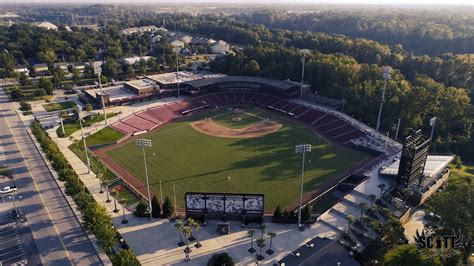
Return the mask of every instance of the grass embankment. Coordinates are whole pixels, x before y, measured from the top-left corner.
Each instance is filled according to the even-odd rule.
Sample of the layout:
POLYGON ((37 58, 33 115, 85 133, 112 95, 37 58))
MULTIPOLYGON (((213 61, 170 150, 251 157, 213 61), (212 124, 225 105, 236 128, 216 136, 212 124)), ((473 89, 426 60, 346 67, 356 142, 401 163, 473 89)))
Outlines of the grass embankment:
MULTIPOLYGON (((65 133, 63 136, 63 132, 61 126, 58 127, 56 131, 58 136, 61 137, 68 137, 75 132, 79 130, 80 130, 80 123, 77 121, 70 119, 72 120, 68 120, 64 121, 64 129, 65 133)), ((83 121, 82 126, 84 127, 88 127, 95 123, 99 122, 104 121, 104 115, 102 114, 97 114, 84 118, 83 121)), ((107 113, 107 117, 110 118, 115 116, 119 114, 120 113, 114 112, 112 113, 107 113)))
POLYGON ((64 102, 52 103, 44 104, 43 107, 46 111, 50 112, 62 110, 73 108, 75 105, 75 103, 71 101, 66 101, 64 102))

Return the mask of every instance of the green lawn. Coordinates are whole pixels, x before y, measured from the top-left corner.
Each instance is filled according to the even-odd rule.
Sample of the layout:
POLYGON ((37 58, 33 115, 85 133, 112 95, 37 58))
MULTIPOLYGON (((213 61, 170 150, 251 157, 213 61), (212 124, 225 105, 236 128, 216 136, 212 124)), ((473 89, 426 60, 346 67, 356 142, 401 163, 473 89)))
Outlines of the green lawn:
POLYGON ((116 141, 124 136, 124 134, 114 129, 109 127, 106 127, 89 136, 86 139, 87 146, 91 146, 95 145, 104 144, 110 143, 116 141))
POLYGON ((227 112, 212 118, 213 121, 226 127, 236 129, 240 128, 244 128, 251 125, 256 123, 262 120, 261 118, 253 114, 249 113, 241 113, 227 112), (240 119, 235 119, 238 118, 240 119))
POLYGON ((70 101, 64 101, 66 102, 54 103, 44 104, 43 107, 45 110, 49 112, 61 110, 73 108, 75 105, 75 103, 70 101))
MULTIPOLYGON (((268 112, 259 110, 252 112, 262 117, 267 117, 284 125, 280 130, 262 137, 245 139, 213 137, 196 131, 190 126, 190 122, 215 115, 228 112, 224 109, 218 109, 193 116, 189 120, 172 122, 152 133, 140 136, 140 138, 151 138, 153 146, 147 149, 147 160, 151 186, 155 193, 159 192, 159 178, 162 178, 163 193, 173 199, 173 185, 176 186, 177 201, 179 206, 183 206, 185 192, 197 191, 214 192, 264 193, 266 210, 273 210, 277 205, 286 206, 298 198, 299 191, 301 164, 301 156, 294 153, 294 146, 298 144, 311 143, 314 149, 306 157, 305 191, 309 191, 367 157, 367 155, 345 148, 331 146, 308 130, 305 126, 295 122, 268 112)), ((110 151, 106 153, 131 173, 144 181, 143 159, 140 151, 133 141, 121 147, 110 151)))
POLYGON ((471 184, 474 184, 474 164, 468 164, 464 163, 461 169, 458 169, 452 168, 449 180, 450 183, 460 183, 467 182, 471 184))
MULTIPOLYGON (((71 122, 65 122, 64 125, 65 135, 62 134, 62 129, 60 125, 56 130, 59 137, 68 137, 75 132, 79 130, 80 130, 80 126, 79 122, 75 121, 71 122)), ((102 114, 98 114, 91 117, 90 117, 83 119, 83 124, 82 122, 83 127, 87 127, 93 125, 91 124, 103 121, 104 121, 104 115, 102 114)), ((115 116, 119 114, 115 112, 116 113, 107 113, 107 117, 110 118, 115 116)))

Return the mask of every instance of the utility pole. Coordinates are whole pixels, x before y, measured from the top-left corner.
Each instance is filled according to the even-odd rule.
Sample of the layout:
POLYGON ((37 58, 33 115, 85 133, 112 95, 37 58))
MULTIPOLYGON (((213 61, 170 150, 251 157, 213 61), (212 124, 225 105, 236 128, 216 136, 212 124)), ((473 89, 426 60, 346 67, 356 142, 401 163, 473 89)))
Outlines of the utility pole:
POLYGON ((152 212, 152 208, 150 190, 149 181, 147 167, 146 159, 145 148, 153 146, 150 139, 137 139, 136 141, 136 145, 141 148, 142 148, 143 157, 144 161, 145 174, 146 178, 147 190, 149 207, 150 219, 150 221, 153 221, 152 212))
POLYGON ((179 71, 178 54, 178 50, 176 50, 176 68, 177 84, 177 98, 181 97, 180 96, 180 86, 179 71))
POLYGON ((105 108, 104 95, 102 88, 101 77, 101 70, 98 70, 98 79, 100 91, 101 97, 101 103, 104 115, 104 119, 106 127, 108 125, 108 121, 106 112, 105 108))
POLYGON ((399 128, 400 128, 401 118, 398 119, 397 127, 396 131, 395 140, 398 140, 399 128))
POLYGON ((302 54, 303 55, 302 60, 302 67, 301 78, 300 95, 300 99, 302 99, 303 91, 304 78, 305 62, 305 58, 307 53, 308 55, 309 51, 308 49, 301 49, 300 51, 302 54))
POLYGON ((376 131, 379 131, 381 116, 382 112, 383 104, 385 100, 385 94, 387 82, 390 78, 390 75, 391 69, 389 66, 385 66, 383 69, 383 73, 384 85, 383 87, 381 100, 378 116, 376 127, 376 131))
POLYGON ((303 229, 301 222, 302 202, 303 192, 304 180, 305 160, 305 155, 307 152, 311 152, 311 144, 303 144, 295 146, 295 153, 303 155, 302 156, 302 160, 301 177, 300 196, 300 200, 298 214, 298 226, 300 230, 304 230, 303 229))
POLYGON ((91 171, 90 162, 88 155, 86 143, 86 139, 85 138, 82 124, 82 120, 81 116, 82 108, 80 105, 77 105, 78 116, 80 125, 81 133, 83 141, 85 155, 88 169, 88 172, 86 173, 90 174, 91 171))

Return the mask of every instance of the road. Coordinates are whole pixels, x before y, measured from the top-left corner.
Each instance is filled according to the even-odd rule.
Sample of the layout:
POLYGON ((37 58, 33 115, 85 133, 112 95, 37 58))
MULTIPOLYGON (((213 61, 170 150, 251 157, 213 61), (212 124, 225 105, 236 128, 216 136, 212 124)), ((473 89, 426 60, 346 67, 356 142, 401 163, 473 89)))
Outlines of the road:
POLYGON ((21 207, 26 216, 42 263, 46 265, 103 265, 103 264, 79 221, 73 212, 65 197, 33 142, 25 127, 15 112, 15 105, 9 102, 7 97, 2 89, 0 89, 0 142, 4 152, 5 160, 12 170, 14 177, 13 181, 20 191, 22 199, 16 203, 21 207))

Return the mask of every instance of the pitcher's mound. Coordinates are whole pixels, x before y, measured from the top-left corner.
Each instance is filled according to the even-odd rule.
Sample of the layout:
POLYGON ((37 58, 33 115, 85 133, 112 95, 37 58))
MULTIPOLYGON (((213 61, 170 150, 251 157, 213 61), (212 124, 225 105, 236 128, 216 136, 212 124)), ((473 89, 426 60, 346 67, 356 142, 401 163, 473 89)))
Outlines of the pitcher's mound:
POLYGON ((200 121, 191 122, 191 126, 196 130, 202 133, 209 135, 218 137, 235 138, 254 138, 262 136, 278 131, 283 125, 272 121, 263 121, 253 125, 244 128, 238 129, 234 129, 228 128, 215 122, 211 120, 200 120, 200 121))

